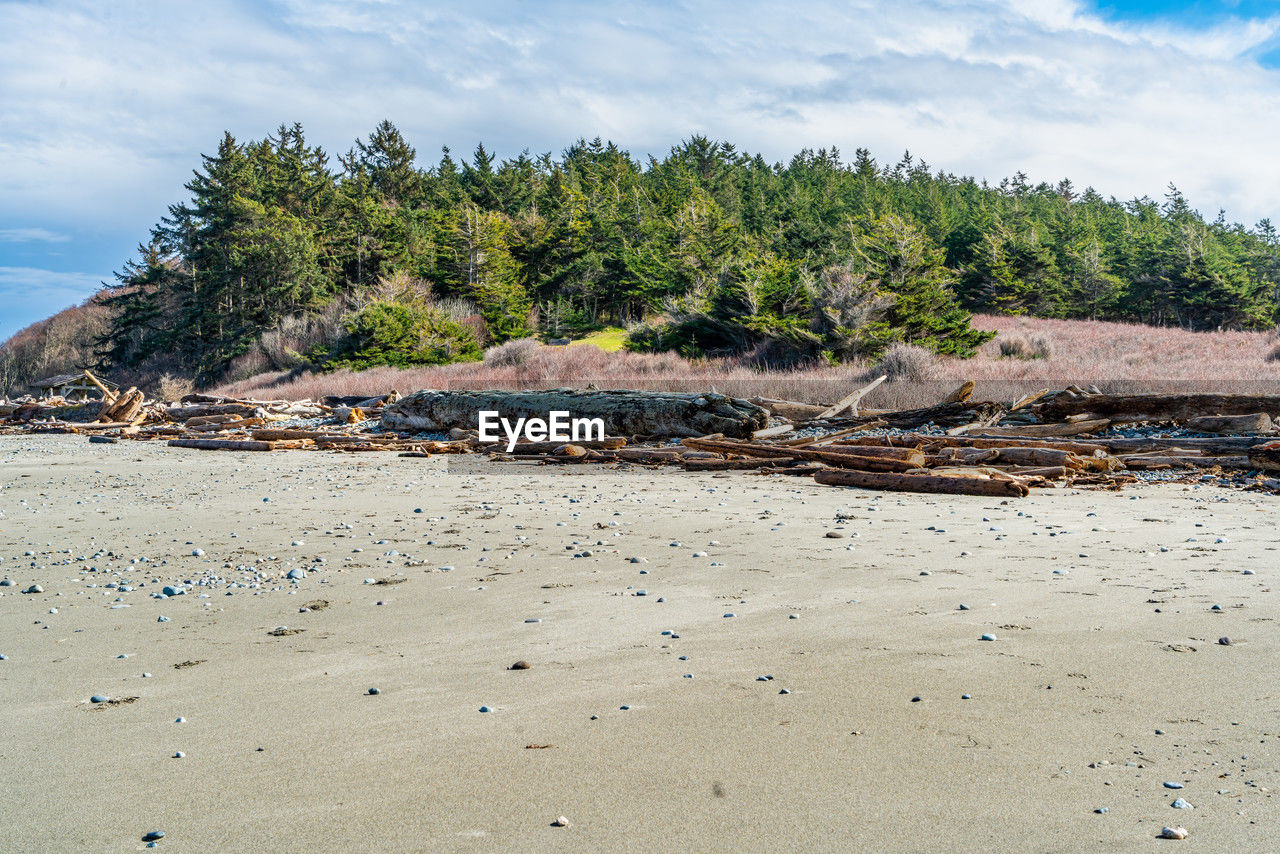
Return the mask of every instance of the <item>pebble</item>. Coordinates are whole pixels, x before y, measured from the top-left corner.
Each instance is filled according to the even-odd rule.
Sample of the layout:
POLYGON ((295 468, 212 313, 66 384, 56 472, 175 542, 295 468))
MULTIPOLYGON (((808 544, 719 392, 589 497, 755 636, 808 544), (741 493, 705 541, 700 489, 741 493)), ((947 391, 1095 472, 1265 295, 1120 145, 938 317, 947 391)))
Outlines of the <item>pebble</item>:
POLYGON ((1101 807, 1092 811, 1096 814, 1105 814, 1109 812, 1109 808, 1105 807, 1101 807))
POLYGON ((1187 829, 1180 827, 1174 827, 1164 826, 1157 838, 1166 839, 1175 839, 1179 840, 1186 839, 1188 835, 1187 829))
POLYGON ((479 712, 484 713, 488 713, 492 712, 492 709, 486 705, 480 707, 479 712))
POLYGON ((736 617, 736 614, 732 612, 727 612, 723 614, 723 618, 732 618, 736 617))
POLYGON ((90 699, 91 703, 99 704, 108 702, 109 698, 104 695, 93 695, 90 699))
POLYGON ((1224 636, 1219 638, 1217 644, 1226 646, 1231 645, 1232 641, 1229 637, 1224 636))
POLYGON ((836 531, 829 531, 824 534, 826 538, 836 539, 840 539, 845 538, 846 535, 844 533, 836 531))
POLYGON ((965 611, 971 610, 970 607, 966 604, 961 603, 958 607, 958 610, 965 611))
POLYGON ((179 717, 175 719, 175 723, 185 723, 186 721, 185 717, 179 716, 179 717))
POLYGON ((911 702, 914 703, 920 702, 922 701, 922 697, 918 696, 914 696, 911 698, 911 702))
POLYGON ((161 830, 154 830, 149 832, 148 832, 142 837, 142 841, 155 841, 165 837, 165 831, 161 830))
POLYGON ((968 700, 972 699, 971 695, 969 694, 962 694, 961 697, 962 700, 968 700))
POLYGON ((788 615, 788 619, 793 619, 791 620, 799 619, 799 614, 793 613, 788 615))
POLYGON ((1244 570, 1243 570, 1242 574, 1247 575, 1254 575, 1255 571, 1251 569, 1246 569, 1244 570))
POLYGON ((1171 807, 1177 809, 1193 809, 1193 806, 1186 800, 1180 797, 1171 803, 1171 807))
POLYGON ((307 570, 299 568, 293 568, 287 574, 286 578, 293 580, 298 580, 305 579, 307 575, 307 570))
POLYGON ((173 758, 179 758, 177 759, 185 758, 185 754, 181 751, 177 751, 173 756, 173 758))
POLYGON ((629 710, 632 708, 628 705, 621 705, 619 708, 624 711, 629 710))
POLYGON ((204 549, 197 548, 192 550, 192 556, 200 557, 205 555, 204 549))
POLYGON ((781 695, 790 694, 791 692, 789 689, 783 688, 779 691, 780 696, 781 695))
POLYGON ((163 615, 157 616, 157 622, 169 622, 170 618, 163 615))
POLYGON ((44 589, 41 585, 37 584, 32 584, 23 592, 29 594, 34 594, 43 593, 44 589))
POLYGON ((170 597, 178 596, 187 594, 185 588, 167 585, 162 588, 162 592, 165 596, 170 597))
POLYGON ((985 641, 996 641, 997 639, 996 635, 989 633, 985 633, 981 635, 980 640, 985 641))
POLYGON ((569 820, 564 815, 558 817, 551 822, 551 826, 558 827, 566 827, 570 826, 569 820))
POLYGON ((379 695, 382 691, 376 687, 370 687, 367 691, 367 695, 379 695))
POLYGON ((0 654, 0 661, 3 661, 8 660, 8 656, 5 654, 0 654))
POLYGON ((527 624, 540 623, 542 619, 538 618, 528 618, 523 621, 527 624))
POLYGON ((1171 781, 1167 781, 1163 783, 1164 787, 1168 789, 1172 789, 1176 790, 1184 788, 1183 784, 1179 782, 1171 781))

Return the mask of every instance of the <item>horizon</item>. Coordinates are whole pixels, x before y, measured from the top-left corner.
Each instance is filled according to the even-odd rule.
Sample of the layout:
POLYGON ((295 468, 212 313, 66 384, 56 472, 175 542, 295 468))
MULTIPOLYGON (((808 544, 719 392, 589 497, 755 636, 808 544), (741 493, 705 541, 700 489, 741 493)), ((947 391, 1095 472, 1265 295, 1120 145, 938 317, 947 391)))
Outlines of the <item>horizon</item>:
POLYGON ((936 169, 994 184, 1021 171, 1033 185, 1067 178, 1108 198, 1161 198, 1172 182, 1207 219, 1224 209, 1228 219, 1249 226, 1271 214, 1276 176, 1259 168, 1280 98, 1280 16, 1268 2, 1006 0, 959 9, 944 0, 916 0, 889 11, 870 4, 824 4, 779 18, 766 6, 744 15, 666 3, 613 10, 581 4, 492 3, 466 15, 390 3, 296 3, 226 3, 202 12, 143 3, 105 13, 75 2, 0 3, 0 91, 6 92, 0 149, 0 339, 92 295, 133 253, 225 129, 241 139, 264 137, 282 122, 299 121, 328 153, 341 152, 387 117, 415 144, 423 168, 450 142, 456 157, 482 141, 499 159, 562 149, 578 138, 609 138, 641 161, 697 134, 727 141, 774 164, 805 148, 869 149, 883 166, 909 151, 936 169))

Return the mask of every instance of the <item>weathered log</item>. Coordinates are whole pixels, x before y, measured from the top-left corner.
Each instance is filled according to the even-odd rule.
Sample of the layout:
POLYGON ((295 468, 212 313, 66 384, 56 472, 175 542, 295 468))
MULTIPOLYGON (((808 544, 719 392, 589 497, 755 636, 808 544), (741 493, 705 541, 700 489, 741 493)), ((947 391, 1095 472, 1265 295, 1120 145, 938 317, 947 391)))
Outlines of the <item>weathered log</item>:
POLYGON ((973 403, 967 402, 946 403, 920 409, 885 412, 878 413, 874 416, 865 416, 869 420, 873 418, 895 428, 904 429, 912 429, 931 423, 943 426, 954 426, 973 423, 988 423, 1006 412, 1005 406, 991 402, 973 403))
POLYGON ((172 420, 185 422, 189 418, 200 416, 231 414, 243 416, 253 414, 258 407, 243 403, 215 403, 202 405, 169 407, 165 411, 165 415, 172 420))
POLYGON ((976 427, 972 432, 985 436, 1019 438, 1066 437, 1095 432, 1106 429, 1112 423, 1108 419, 1086 420, 1081 421, 997 427, 976 427))
POLYGON ((1169 455, 1150 454, 1118 456, 1117 459, 1128 468, 1138 470, 1161 467, 1188 468, 1211 468, 1216 467, 1243 469, 1260 468, 1253 461, 1253 457, 1243 455, 1219 456, 1169 455))
POLYGON ((1240 415, 1264 413, 1274 418, 1280 417, 1280 395, 1204 394, 1089 395, 1082 397, 1070 397, 1060 394, 1053 399, 1036 405, 1033 409, 1042 421, 1061 421, 1070 415, 1085 412, 1092 412, 1104 417, 1144 415, 1150 420, 1183 421, 1196 417, 1212 415, 1240 415))
POLYGON ((174 447, 213 450, 252 451, 270 451, 275 449, 275 444, 271 442, 248 440, 230 440, 179 438, 169 440, 168 445, 174 447))
POLYGON ((780 468, 794 465, 797 461, 793 458, 771 458, 767 459, 708 460, 704 459, 687 459, 682 462, 685 471, 715 471, 738 470, 752 470, 766 468, 780 468))
POLYGON ((794 425, 790 424, 780 424, 760 430, 754 432, 751 436, 752 440, 757 440, 780 437, 794 432, 794 425))
POLYGON ((765 410, 749 402, 717 394, 607 390, 554 389, 537 391, 418 391, 385 408, 382 417, 383 429, 414 431, 441 431, 456 427, 477 428, 480 411, 493 411, 510 420, 535 417, 546 419, 551 411, 566 411, 570 418, 601 418, 608 434, 636 434, 660 436, 689 436, 720 432, 728 436, 746 436, 768 425, 765 410))
POLYGON ((1194 431, 1227 434, 1268 433, 1272 431, 1273 425, 1271 416, 1264 412, 1259 412, 1241 415, 1222 415, 1202 416, 1188 419, 1187 428, 1194 431))
POLYGON ((969 380, 956 389, 940 402, 945 404, 966 402, 971 396, 976 387, 976 382, 969 380))
POLYGON ((1085 467, 1084 459, 1073 452, 1041 447, 1004 447, 987 449, 965 448, 945 448, 939 456, 965 462, 991 462, 1001 464, 1027 466, 1063 466, 1077 470, 1085 467))
POLYGON ((1253 467, 1267 471, 1280 471, 1280 442, 1273 442, 1249 448, 1247 456, 1253 467))
POLYGON ((263 441, 290 440, 312 440, 326 434, 320 431, 304 429, 269 428, 251 430, 251 435, 254 440, 263 441))
POLYGON ((758 457, 784 457, 819 461, 842 468, 854 468, 868 471, 895 472, 910 471, 921 467, 924 462, 924 455, 912 449, 896 449, 904 452, 899 456, 880 457, 834 450, 824 450, 802 447, 775 446, 724 441, 710 441, 693 438, 683 440, 683 444, 689 447, 721 453, 758 457))
POLYGON ((792 401, 755 397, 748 401, 767 410, 772 414, 796 422, 803 422, 816 419, 818 415, 829 408, 825 406, 792 401))
POLYGON ((1029 487, 1017 480, 987 479, 972 477, 951 477, 920 474, 896 474, 838 469, 825 469, 815 473, 814 480, 821 484, 879 490, 1008 497, 1023 497, 1030 493, 1029 487))
POLYGON ((867 385, 851 393, 816 416, 816 420, 831 418, 847 409, 851 410, 852 415, 856 417, 858 413, 858 405, 863 397, 887 380, 887 376, 882 375, 867 385))
POLYGON ((836 443, 830 447, 856 447, 881 445, 896 447, 917 447, 927 449, 946 447, 994 448, 1017 447, 1044 447, 1085 455, 1092 455, 1097 452, 1106 452, 1107 447, 1099 441, 1084 442, 1063 440, 1012 438, 977 436, 939 436, 928 434, 901 434, 896 436, 864 437, 836 443))

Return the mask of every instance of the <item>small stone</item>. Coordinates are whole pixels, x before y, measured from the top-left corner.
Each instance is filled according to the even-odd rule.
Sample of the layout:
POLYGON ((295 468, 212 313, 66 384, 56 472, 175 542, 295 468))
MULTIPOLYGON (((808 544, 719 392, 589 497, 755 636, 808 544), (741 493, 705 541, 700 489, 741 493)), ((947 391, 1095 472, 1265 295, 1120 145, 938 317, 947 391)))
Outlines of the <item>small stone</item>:
POLYGON ((525 660, 518 660, 509 667, 510 670, 525 670, 530 669, 531 665, 525 660))
POLYGON ((1182 827, 1174 827, 1164 826, 1158 836, 1158 838, 1165 839, 1174 839, 1179 840, 1186 839, 1188 835, 1188 831, 1182 827))
POLYGON ((961 695, 961 699, 964 700, 968 700, 972 699, 971 695, 966 693, 961 695))
POLYGON ((179 716, 179 717, 175 719, 175 723, 185 723, 186 721, 185 717, 179 716))
POLYGON ((367 695, 379 695, 382 691, 376 687, 370 687, 367 691, 367 695))
POLYGON ((989 633, 983 633, 980 638, 981 641, 996 641, 997 639, 996 635, 989 633))
POLYGON ((727 612, 723 614, 723 618, 732 618, 736 617, 736 614, 732 612, 727 612))
POLYGON ((288 572, 286 577, 291 580, 299 580, 307 578, 307 570, 300 568, 293 568, 288 572))
POLYGON ((917 703, 922 701, 922 697, 918 696, 913 696, 910 701, 911 702, 913 703, 917 703))
POLYGON ((197 548, 192 550, 192 555, 197 557, 204 556, 205 553, 203 549, 197 548))
POLYGON ((1109 812, 1109 808, 1105 807, 1101 807, 1092 811, 1096 814, 1106 814, 1109 812))
POLYGON ((43 593, 44 589, 41 585, 37 584, 31 584, 23 593, 30 594, 34 594, 43 593))
POLYGON ((799 619, 799 614, 793 613, 788 615, 788 619, 795 620, 795 619, 799 619))
POLYGON ((173 756, 173 758, 185 758, 185 754, 181 751, 177 751, 173 756))
POLYGON ((958 610, 965 611, 971 610, 969 605, 961 603, 958 607, 958 610))
POLYGON ((563 815, 558 817, 551 822, 551 826, 558 827, 569 827, 570 825, 569 820, 563 815))
POLYGON ((1220 645, 1227 646, 1231 645, 1232 641, 1229 637, 1224 636, 1219 638, 1217 642, 1220 645))
POLYGON ((482 713, 491 713, 492 709, 486 705, 487 706, 481 706, 479 710, 482 713))
POLYGON ((165 836, 165 831, 161 830, 154 830, 147 833, 142 837, 142 841, 147 841, 147 842, 159 840, 165 836))
POLYGON ((781 695, 790 694, 791 692, 789 689, 783 688, 778 692, 781 695))
POLYGON ((621 705, 619 708, 624 711, 629 710, 632 708, 628 705, 621 705))
POLYGON ((824 536, 831 539, 840 539, 845 538, 846 535, 842 532, 836 531, 827 531, 824 536))
POLYGON ((170 618, 163 615, 157 616, 157 622, 169 622, 170 618))
POLYGON ((1192 804, 1180 797, 1171 803, 1171 807, 1177 809, 1193 809, 1192 804))
POLYGON ((919 573, 920 576, 930 576, 931 572, 927 570, 921 570, 919 573))
POLYGON ((1242 574, 1247 575, 1254 575, 1255 571, 1252 569, 1246 569, 1242 571, 1242 574))
POLYGON ((1164 788, 1176 790, 1184 788, 1183 784, 1179 782, 1173 781, 1167 781, 1163 783, 1164 788))
POLYGON ((110 700, 106 695, 94 695, 90 697, 90 702, 97 704, 106 703, 110 700))
POLYGON ((540 623, 542 619, 538 618, 529 618, 524 620, 525 623, 528 624, 540 623))

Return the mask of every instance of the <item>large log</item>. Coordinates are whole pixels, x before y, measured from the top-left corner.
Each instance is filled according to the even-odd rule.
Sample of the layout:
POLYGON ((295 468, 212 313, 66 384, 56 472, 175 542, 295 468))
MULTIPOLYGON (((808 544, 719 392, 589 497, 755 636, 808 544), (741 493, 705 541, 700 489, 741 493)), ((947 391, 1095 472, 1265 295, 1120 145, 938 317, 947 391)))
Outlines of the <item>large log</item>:
POLYGON ((729 436, 746 436, 767 426, 766 410, 749 402, 717 394, 607 390, 557 389, 521 391, 418 391, 383 409, 382 429, 409 431, 447 431, 453 428, 478 428, 480 411, 493 411, 513 422, 518 418, 547 418, 552 411, 568 412, 570 418, 601 418, 608 434, 667 436, 683 437, 719 433, 729 436))
POLYGON ((815 473, 814 480, 822 484, 879 490, 1008 497, 1024 497, 1031 491, 1026 485, 1016 480, 988 479, 973 477, 953 477, 916 474, 895 474, 837 469, 825 469, 815 473))
POLYGON ((922 467, 925 461, 924 455, 913 449, 882 449, 897 451, 886 456, 867 455, 840 450, 827 450, 802 447, 742 443, 691 438, 682 441, 686 446, 707 451, 755 457, 777 457, 817 461, 841 468, 853 468, 867 471, 896 472, 910 471, 922 467))
POLYGON ((268 451, 274 450, 276 446, 273 442, 246 440, 228 440, 179 438, 170 440, 167 444, 173 447, 213 450, 268 451))
POLYGON ((1187 421, 1187 428, 1193 431, 1228 434, 1267 433, 1272 432, 1273 424, 1271 416, 1264 412, 1239 415, 1217 415, 1192 418, 1187 421))
POLYGON ((1197 417, 1215 415, 1241 415, 1264 413, 1274 418, 1280 417, 1280 395, 1199 394, 1090 395, 1073 397, 1061 394, 1049 401, 1035 405, 1034 410, 1041 421, 1062 421, 1068 416, 1080 413, 1096 413, 1099 417, 1126 416, 1146 416, 1149 420, 1182 421, 1197 417))
POLYGON ((997 427, 973 427, 973 431, 984 436, 1019 438, 1067 437, 1105 430, 1111 423, 1109 419, 1090 419, 1081 421, 997 427))
POLYGON ((917 447, 930 449, 944 447, 997 448, 1014 447, 1045 447, 1085 455, 1092 455, 1096 452, 1108 450, 1100 440, 1087 442, 1063 440, 990 437, 984 436, 942 436, 927 434, 901 434, 892 436, 865 437, 834 443, 831 447, 856 447, 881 445, 895 447, 917 447))
POLYGON ((184 422, 188 419, 201 416, 229 414, 238 415, 252 415, 258 407, 244 403, 215 403, 213 404, 170 407, 165 410, 165 415, 172 420, 184 422))

